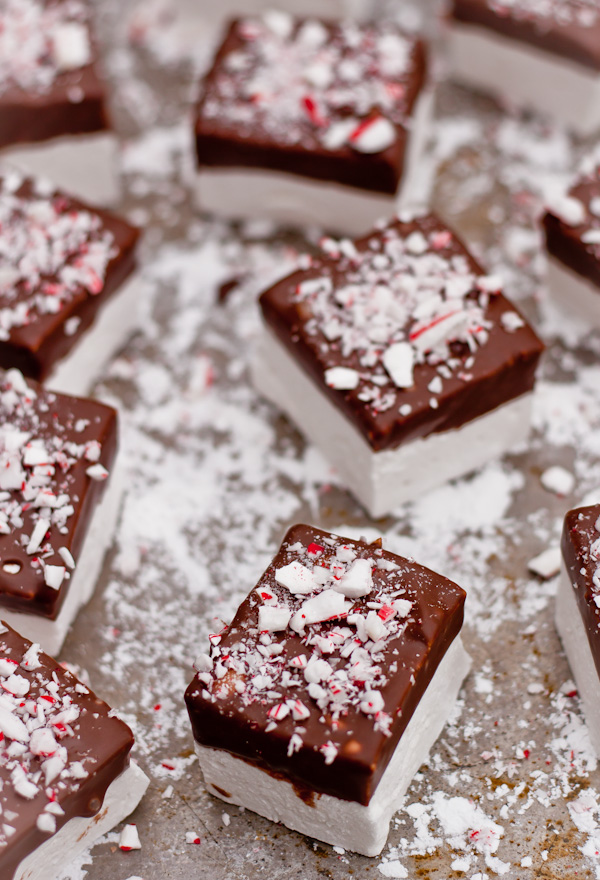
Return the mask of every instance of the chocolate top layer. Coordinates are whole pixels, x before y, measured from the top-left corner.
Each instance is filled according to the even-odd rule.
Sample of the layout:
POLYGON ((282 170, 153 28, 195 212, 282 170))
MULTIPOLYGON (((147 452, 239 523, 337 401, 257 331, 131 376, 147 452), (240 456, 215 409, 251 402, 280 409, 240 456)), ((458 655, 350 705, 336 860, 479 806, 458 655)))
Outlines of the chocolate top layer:
POLYGON ((501 280, 486 275, 456 236, 433 215, 406 220, 397 219, 354 243, 325 241, 326 255, 277 283, 259 298, 266 322, 320 388, 364 436, 374 450, 392 449, 407 441, 461 425, 532 389, 535 369, 544 346, 510 302, 500 292, 501 280))
POLYGON ((108 128, 105 106, 105 87, 96 70, 94 61, 95 51, 89 25, 90 12, 88 4, 79 0, 4 0, 0 6, 0 147, 18 143, 45 140, 59 135, 98 131, 108 128))
POLYGON ((92 817, 100 811, 108 785, 126 768, 134 737, 126 724, 110 715, 111 708, 54 660, 4 624, 0 624, 0 734, 0 874, 4 880, 11 880, 19 863, 73 817, 92 817))
POLYGON ((354 23, 334 24, 313 20, 297 20, 282 12, 267 12, 260 18, 250 18, 233 22, 202 85, 196 120, 197 155, 200 166, 265 168, 290 172, 315 179, 328 180, 367 190, 395 193, 402 175, 408 128, 416 100, 427 77, 424 45, 390 24, 360 25, 354 23))
POLYGON ((598 604, 600 599, 600 504, 569 511, 565 517, 561 544, 562 552, 568 575, 571 582, 587 634, 590 647, 596 667, 597 673, 600 677, 600 608, 598 604))
POLYGON ((593 284, 600 289, 600 149, 596 149, 582 164, 579 177, 568 193, 567 197, 558 199, 548 210, 543 220, 548 252, 573 271, 593 284))
POLYGON ((91 325, 98 311, 135 268, 135 247, 140 232, 125 221, 106 211, 91 208, 55 190, 45 182, 28 180, 15 172, 0 178, 0 367, 18 367, 32 378, 42 380, 50 374, 56 362, 66 355, 91 325))
POLYGON ((462 627, 465 592, 456 584, 415 563, 382 550, 380 545, 350 540, 304 525, 290 528, 279 551, 251 594, 241 604, 230 627, 223 634, 211 637, 211 655, 201 655, 197 664, 199 671, 185 694, 195 739, 204 745, 226 750, 292 782, 298 794, 310 802, 316 792, 368 804, 402 734, 445 653, 462 627))
POLYGON ((117 450, 117 413, 111 408, 92 400, 76 398, 50 392, 33 382, 26 383, 19 371, 13 370, 0 375, 0 606, 55 619, 68 592, 70 580, 85 538, 89 521, 100 498, 117 450))
POLYGON ((527 43, 595 70, 600 70, 600 0, 453 0, 452 15, 456 20, 485 27, 519 41, 527 43))

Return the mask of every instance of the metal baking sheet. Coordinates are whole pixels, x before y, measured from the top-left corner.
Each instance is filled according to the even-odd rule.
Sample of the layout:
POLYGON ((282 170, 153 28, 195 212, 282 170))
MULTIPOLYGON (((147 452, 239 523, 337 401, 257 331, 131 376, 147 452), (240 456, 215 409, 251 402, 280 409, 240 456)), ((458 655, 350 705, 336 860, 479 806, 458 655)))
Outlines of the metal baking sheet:
MULTIPOLYGON (((599 498, 600 340, 553 312, 544 301, 542 241, 534 223, 545 193, 567 177, 586 146, 534 119, 507 115, 491 102, 447 85, 440 86, 432 154, 437 170, 433 205, 463 235, 487 267, 504 275, 506 286, 549 343, 535 399, 535 428, 529 444, 503 461, 402 508, 392 518, 371 522, 337 482, 326 463, 275 410, 260 400, 249 384, 248 363, 258 324, 255 295, 301 251, 317 246, 319 232, 285 233, 260 220, 237 227, 200 217, 191 204, 192 167, 189 110, 204 51, 200 37, 171 18, 177 4, 96 0, 117 126, 123 138, 124 211, 145 229, 143 326, 114 362, 96 393, 120 406, 123 452, 130 472, 120 527, 92 602, 78 617, 60 657, 86 673, 94 689, 121 712, 137 733, 136 757, 152 779, 148 793, 134 816, 143 848, 125 854, 118 849, 118 829, 66 871, 68 880, 191 880, 362 878, 542 878, 600 877, 600 772, 592 754, 575 689, 553 625, 554 578, 544 582, 527 571, 528 560, 557 541, 564 512, 585 498, 599 498), (370 859, 335 850, 217 800, 204 792, 182 698, 196 654, 206 649, 207 635, 226 621, 264 568, 288 525, 299 520, 352 535, 383 535, 385 545, 453 578, 469 592, 465 641, 475 663, 457 710, 410 789, 381 858, 370 859), (541 476, 556 464, 573 476, 573 488, 562 497, 544 488, 541 476), (185 832, 194 832, 202 842, 188 844, 185 832)), ((425 4, 396 4, 393 10, 411 24, 425 11, 425 4)))

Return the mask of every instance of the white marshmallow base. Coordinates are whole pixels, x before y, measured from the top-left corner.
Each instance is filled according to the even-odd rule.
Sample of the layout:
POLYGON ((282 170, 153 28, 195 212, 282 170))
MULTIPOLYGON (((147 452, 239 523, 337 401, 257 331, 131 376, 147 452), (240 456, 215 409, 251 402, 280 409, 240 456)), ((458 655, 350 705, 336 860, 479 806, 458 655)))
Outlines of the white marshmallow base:
POLYGON ((80 338, 68 354, 58 362, 44 384, 55 391, 76 396, 86 396, 97 379, 101 377, 108 362, 125 344, 129 337, 139 328, 140 305, 143 289, 141 273, 135 272, 124 283, 119 290, 115 291, 97 313, 91 326, 80 338))
POLYGON ((124 478, 124 467, 118 454, 101 500, 92 514, 87 534, 68 585, 68 592, 56 619, 52 620, 35 614, 23 613, 0 607, 0 617, 18 632, 33 642, 40 644, 43 650, 51 656, 57 655, 60 651, 71 624, 81 607, 87 603, 93 594, 100 572, 105 555, 111 544, 119 515, 125 483, 124 478))
POLYGON ((16 870, 13 880, 54 880, 71 860, 122 821, 137 807, 149 784, 149 779, 133 760, 129 765, 108 787, 101 810, 91 818, 75 817, 68 821, 63 827, 23 860, 16 870))
POLYGON ((454 22, 449 25, 447 46, 450 78, 477 91, 484 91, 513 104, 547 115, 557 122, 584 136, 591 134, 600 128, 600 73, 570 60, 476 25, 454 22))
POLYGON ((42 142, 11 147, 0 152, 0 160, 29 176, 47 178, 58 188, 93 205, 104 206, 114 205, 119 199, 121 190, 117 167, 118 159, 118 141, 112 131, 88 134, 68 135, 42 142))
POLYGON ((275 822, 280 822, 293 830, 333 845, 369 856, 376 856, 386 843, 392 817, 399 807, 415 773, 427 758, 431 748, 440 734, 454 705, 463 681, 470 669, 471 661, 458 635, 445 654, 396 747, 368 806, 324 794, 316 794, 313 807, 306 804, 295 792, 291 783, 283 779, 276 779, 261 769, 225 751, 210 748, 194 743, 208 791, 231 804, 245 807, 275 822), (229 792, 226 798, 221 791, 229 792))
POLYGON ((600 288, 596 286, 589 280, 582 277, 553 257, 549 257, 547 273, 547 288, 552 302, 571 317, 578 319, 591 329, 600 327, 600 288))
POLYGON ((259 215, 278 222, 297 226, 316 224, 337 234, 355 237, 367 232, 382 218, 386 218, 399 211, 426 203, 433 180, 433 166, 421 162, 429 138, 434 99, 433 90, 427 89, 419 98, 412 119, 403 174, 398 191, 393 195, 371 192, 342 184, 315 180, 286 172, 247 168, 221 168, 203 167, 198 170, 196 181, 195 200, 199 210, 229 219, 254 219, 259 215))
POLYGON ((596 755, 600 758, 600 681, 588 640, 588 636, 575 595, 575 588, 572 584, 563 561, 559 582, 555 608, 555 624, 571 669, 580 696, 590 738, 596 755))
POLYGON ((345 485, 367 510, 372 518, 384 516, 403 503, 414 499, 447 481, 464 475, 503 455, 528 437, 531 418, 532 393, 527 393, 460 427, 412 441, 390 450, 374 451, 359 431, 316 385, 266 326, 252 365, 253 381, 259 392, 286 413, 304 435, 320 449, 339 473, 345 485))

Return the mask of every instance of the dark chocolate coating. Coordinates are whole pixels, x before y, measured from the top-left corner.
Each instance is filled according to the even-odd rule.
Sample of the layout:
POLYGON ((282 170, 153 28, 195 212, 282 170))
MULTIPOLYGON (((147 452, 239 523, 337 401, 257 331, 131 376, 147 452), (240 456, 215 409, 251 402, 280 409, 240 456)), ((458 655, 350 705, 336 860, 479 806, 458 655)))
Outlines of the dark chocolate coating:
MULTIPOLYGON (((473 366, 464 371, 471 375, 469 382, 461 379, 456 370, 443 384, 443 391, 437 398, 437 409, 430 406, 432 395, 427 385, 438 375, 436 366, 425 362, 415 367, 413 388, 399 389, 389 382, 389 392, 395 394, 395 403, 384 411, 379 411, 359 397, 364 388, 363 380, 353 391, 340 391, 327 386, 324 380, 324 371, 342 363, 340 352, 330 345, 320 331, 312 334, 306 332, 306 323, 310 318, 305 305, 295 299, 296 289, 302 281, 326 274, 332 276, 334 289, 343 284, 349 262, 343 258, 324 257, 314 261, 310 269, 297 271, 262 294, 260 304, 266 323, 324 394, 360 431, 374 451, 396 448, 402 444, 434 433, 459 427, 532 390, 538 362, 544 347, 528 323, 513 333, 507 333, 500 323, 502 314, 516 311, 512 303, 499 293, 491 297, 484 316, 492 322, 488 341, 477 349, 473 366), (398 408, 406 403, 413 408, 408 415, 401 415, 398 408)), ((404 238, 413 231, 428 233, 448 230, 433 214, 407 222, 393 221, 389 227, 399 230, 404 238)), ((440 252, 443 256, 462 255, 476 275, 486 274, 454 234, 450 244, 440 252)), ((355 243, 358 252, 367 251, 373 241, 381 240, 381 232, 375 232, 355 243)), ((356 351, 351 358, 343 359, 343 366, 360 369, 356 351)), ((466 363, 471 353, 462 347, 452 355, 466 363)))
MULTIPOLYGON (((226 697, 212 702, 203 696, 204 685, 196 678, 188 687, 185 697, 195 739, 203 745, 228 751, 278 778, 285 778, 293 784, 297 794, 310 804, 320 792, 368 806, 398 742, 445 653, 462 628, 465 593, 456 584, 420 565, 382 550, 378 545, 338 537, 306 525, 296 525, 288 531, 280 549, 258 583, 258 588, 266 587, 289 605, 298 606, 305 597, 290 598, 289 592, 275 581, 275 570, 298 558, 289 548, 298 541, 306 548, 313 542, 325 546, 325 559, 330 552, 325 540, 333 536, 337 541, 330 554, 334 556, 337 545, 348 545, 362 558, 385 559, 400 567, 391 572, 373 568, 374 589, 370 594, 353 602, 353 610, 367 612, 366 603, 404 588, 403 597, 413 602, 405 631, 387 641, 378 664, 389 679, 381 689, 385 710, 392 718, 390 736, 374 728, 374 720, 350 704, 336 726, 329 715, 320 721, 321 712, 309 695, 305 682, 286 691, 278 681, 274 686, 286 698, 300 699, 311 710, 309 718, 297 724, 288 716, 270 732, 266 732, 268 707, 279 701, 271 699, 242 706, 232 687, 226 697), (304 728, 301 749, 288 757, 288 743, 297 726, 304 728), (338 747, 338 755, 327 765, 319 749, 329 741, 338 747), (398 667, 390 673, 392 663, 398 667)), ((259 636, 257 622, 260 602, 254 589, 240 606, 220 645, 223 651, 240 640, 255 647, 259 636)), ((273 633, 273 639, 283 645, 282 668, 295 655, 306 653, 305 638, 289 630, 273 633)), ((340 621, 307 626, 307 636, 316 631, 325 633, 340 621)))
POLYGON ((600 197, 600 174, 596 179, 584 178, 569 190, 569 195, 581 201, 587 211, 585 223, 575 226, 570 225, 549 210, 542 220, 545 233, 547 252, 581 277, 587 280, 600 290, 600 250, 598 245, 586 244, 581 238, 588 230, 600 228, 597 218, 592 222, 589 207, 591 200, 600 197))
MULTIPOLYGON (((40 653, 41 668, 30 672, 19 667, 18 674, 30 680, 29 698, 36 699, 46 683, 56 677, 61 693, 67 692, 80 710, 80 716, 72 725, 74 735, 62 738, 59 743, 67 748, 69 764, 81 760, 90 773, 85 779, 55 780, 51 787, 55 790, 57 802, 64 811, 64 816, 56 816, 57 831, 73 817, 90 817, 100 813, 107 788, 127 767, 134 740, 131 730, 120 719, 109 717, 110 707, 89 690, 85 694, 75 690, 77 679, 46 654, 40 653)), ((39 846, 48 840, 50 835, 39 830, 35 822, 48 800, 43 791, 30 800, 16 793, 11 783, 3 752, 10 743, 6 738, 0 745, 0 804, 3 814, 10 810, 17 815, 11 822, 15 829, 6 846, 0 848, 0 876, 5 880, 12 878, 20 862, 39 846)), ((31 643, 8 627, 6 632, 0 634, 0 656, 14 658, 18 663, 31 643)))
MULTIPOLYGON (((61 136, 93 133, 111 129, 107 108, 106 86, 98 71, 97 52, 94 36, 90 33, 92 56, 90 63, 78 69, 59 72, 48 89, 42 91, 26 90, 14 82, 4 88, 0 87, 0 148, 21 144, 40 142, 61 136)), ((64 0, 44 0, 46 6, 60 6, 64 0)), ((0 7, 0 27, 3 14, 0 7)))
MULTIPOLYGON (((7 413, 0 402, 0 420, 32 433, 32 437, 48 440, 48 449, 53 438, 58 438, 62 444, 71 442, 79 445, 96 440, 102 447, 99 462, 110 472, 116 457, 118 445, 118 416, 114 409, 91 399, 77 398, 51 392, 34 382, 30 381, 37 394, 34 404, 35 415, 7 413), (75 424, 80 420, 89 420, 89 424, 79 431, 75 430, 75 424)), ((34 526, 34 509, 24 511, 22 528, 13 529, 9 535, 0 534, 0 606, 53 619, 57 616, 69 590, 69 579, 64 579, 58 591, 46 585, 41 567, 34 568, 31 561, 37 557, 26 553, 27 542, 21 543, 21 536, 30 537, 34 526), (17 574, 6 573, 2 568, 8 563, 19 563, 22 567, 17 574)), ((45 560, 51 565, 65 565, 57 552, 59 547, 66 547, 77 561, 84 542, 91 517, 106 488, 106 483, 91 479, 85 471, 93 463, 82 457, 76 460, 65 474, 59 468, 49 487, 56 493, 67 492, 76 511, 66 519, 66 532, 61 534, 55 525, 51 526, 47 538, 55 552, 45 560)), ((0 374, 0 390, 4 388, 6 377, 0 374)), ((20 492, 11 491, 11 497, 20 498, 20 492)))
POLYGON ((575 596, 587 635, 589 644, 598 675, 600 676, 600 608, 596 605, 595 598, 599 596, 600 592, 593 582, 593 576, 599 564, 599 560, 592 557, 590 552, 591 546, 600 536, 595 526, 600 516, 600 504, 571 510, 566 514, 562 533, 561 546, 564 561, 570 582, 573 587, 575 596))
MULTIPOLYGON (((563 57, 596 71, 600 71, 600 18, 591 27, 584 27, 574 23, 562 23, 551 17, 537 17, 520 14, 518 9, 513 13, 503 11, 486 0, 453 0, 451 15, 455 20, 468 24, 480 26, 513 39, 563 57)), ((567 6, 571 0, 566 0, 567 6)))
MULTIPOLYGON (((259 115, 247 131, 233 125, 226 119, 211 119, 204 116, 204 105, 216 92, 216 84, 226 57, 244 44, 238 29, 239 21, 233 21, 210 69, 203 81, 197 106, 195 126, 197 158, 199 167, 232 168, 258 168, 291 173, 311 179, 333 182, 368 191, 395 194, 402 179, 407 142, 407 128, 396 123, 396 141, 380 153, 366 154, 357 151, 346 145, 334 150, 327 150, 317 137, 315 128, 307 119, 304 125, 301 140, 293 144, 277 142, 261 127, 259 115)), ((425 45, 420 41, 415 41, 411 56, 411 69, 408 76, 388 79, 401 85, 404 91, 403 102, 406 108, 406 117, 410 117, 427 78, 427 55, 425 45)), ((331 39, 336 39, 338 25, 326 24, 331 39)), ((359 118, 368 119, 377 109, 373 108, 359 118)), ((341 110, 338 119, 354 113, 341 110)), ((296 30, 303 22, 297 21, 296 30)))
MULTIPOLYGON (((51 199, 61 206, 60 211, 65 213, 73 209, 87 211, 101 218, 103 228, 113 235, 116 254, 107 265, 103 289, 93 296, 81 287, 56 314, 33 312, 29 324, 10 328, 9 340, 0 340, 0 366, 5 368, 16 367, 26 375, 38 381, 43 381, 51 374, 55 364, 72 349, 93 323, 96 316, 103 306, 133 272, 137 266, 136 247, 139 236, 139 230, 109 211, 93 207, 57 191, 51 199), (80 318, 76 331, 69 336, 65 331, 65 322, 71 318, 80 318)), ((13 308, 19 301, 19 290, 14 299, 12 290, 8 296, 0 295, 0 310, 4 307, 13 308)), ((27 179, 17 193, 25 198, 33 197, 33 186, 27 179)), ((3 181, 0 177, 0 200, 2 196, 3 181)))

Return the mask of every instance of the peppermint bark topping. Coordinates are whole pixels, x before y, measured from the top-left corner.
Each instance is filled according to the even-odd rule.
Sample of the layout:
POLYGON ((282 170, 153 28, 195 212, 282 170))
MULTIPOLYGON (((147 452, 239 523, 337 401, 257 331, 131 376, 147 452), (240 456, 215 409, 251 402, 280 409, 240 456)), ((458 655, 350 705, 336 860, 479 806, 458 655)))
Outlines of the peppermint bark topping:
POLYGON ((332 152, 347 148, 362 153, 381 153, 398 140, 398 129, 406 125, 412 109, 412 99, 408 85, 417 67, 416 42, 391 25, 324 24, 316 20, 296 20, 282 12, 269 12, 258 18, 246 18, 236 23, 230 38, 236 45, 219 61, 214 76, 208 77, 201 113, 204 120, 216 120, 244 136, 260 131, 276 143, 284 145, 298 144, 332 152))
POLYGON ((573 25, 584 28, 588 28, 594 26, 600 18, 600 3, 596 0, 487 0, 488 5, 497 15, 508 16, 515 19, 528 21, 533 20, 547 26, 551 20, 562 26, 573 25))
POLYGON ((67 197, 51 192, 41 183, 28 183, 16 173, 0 179, 0 340, 8 340, 12 329, 26 327, 42 316, 57 314, 82 292, 94 296, 103 292, 108 264, 117 254, 113 234, 105 229, 99 216, 89 211, 77 208, 67 197))
MULTIPOLYGON (((317 263, 297 285, 293 295, 306 335, 313 341, 324 368, 325 385, 339 392, 356 391, 356 398, 375 413, 397 408, 401 416, 405 390, 417 385, 420 366, 434 367, 436 374, 427 373, 432 408, 451 377, 467 383, 482 349, 486 348, 492 323, 488 308, 491 299, 502 291, 499 277, 480 275, 451 232, 430 216, 406 222, 396 221, 371 236, 364 246, 357 248, 349 241, 334 242, 328 239, 323 244, 330 258, 317 263)), ((499 322, 499 329, 513 334, 526 325, 513 310, 499 322)))
POLYGON ((3 0, 0 9, 0 94, 13 86, 29 92, 42 93, 48 92, 61 74, 83 68, 91 62, 91 49, 88 25, 89 12, 86 4, 80 0, 68 0, 58 3, 50 3, 45 0, 3 0))

